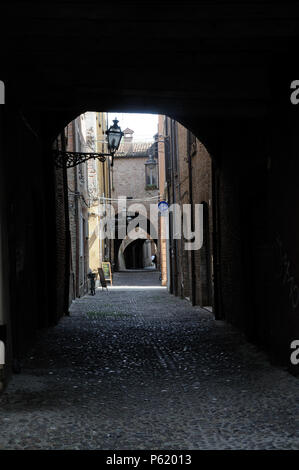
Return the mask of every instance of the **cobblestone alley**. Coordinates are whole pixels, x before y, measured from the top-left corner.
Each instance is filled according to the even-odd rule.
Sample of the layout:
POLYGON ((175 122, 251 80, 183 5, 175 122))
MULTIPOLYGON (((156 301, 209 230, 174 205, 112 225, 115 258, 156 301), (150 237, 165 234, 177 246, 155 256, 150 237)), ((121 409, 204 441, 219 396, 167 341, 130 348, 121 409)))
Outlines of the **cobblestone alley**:
POLYGON ((271 366, 263 354, 244 340, 240 334, 223 323, 214 321, 212 314, 206 310, 191 306, 189 302, 169 295, 165 288, 159 287, 158 273, 154 272, 115 273, 115 283, 108 293, 98 288, 95 297, 87 295, 73 303, 70 316, 63 318, 57 326, 42 333, 36 346, 23 362, 21 374, 13 376, 6 390, 0 397, 0 449, 257 449, 299 449, 298 413, 299 395, 298 379, 281 369, 271 366))

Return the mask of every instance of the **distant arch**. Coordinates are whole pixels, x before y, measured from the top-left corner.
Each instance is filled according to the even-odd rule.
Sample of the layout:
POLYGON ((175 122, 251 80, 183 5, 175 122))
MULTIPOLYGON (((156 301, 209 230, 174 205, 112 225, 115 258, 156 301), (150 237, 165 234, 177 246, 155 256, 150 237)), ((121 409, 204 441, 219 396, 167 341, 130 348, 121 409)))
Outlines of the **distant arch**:
POLYGON ((157 255, 157 240, 152 239, 152 237, 142 229, 138 229, 137 236, 131 233, 126 236, 119 247, 118 252, 118 265, 120 270, 129 269, 140 269, 154 267, 152 260, 152 255, 157 255))

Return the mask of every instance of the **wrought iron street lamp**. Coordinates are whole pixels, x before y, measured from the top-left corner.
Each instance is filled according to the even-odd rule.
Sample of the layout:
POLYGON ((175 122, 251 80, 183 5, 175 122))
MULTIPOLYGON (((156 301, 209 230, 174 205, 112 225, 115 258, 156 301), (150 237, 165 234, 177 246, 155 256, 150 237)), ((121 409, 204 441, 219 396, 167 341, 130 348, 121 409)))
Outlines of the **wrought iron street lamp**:
POLYGON ((146 166, 151 170, 152 170, 156 167, 157 163, 153 155, 154 154, 150 154, 148 159, 145 163, 146 166))
POLYGON ((114 124, 106 131, 106 133, 108 137, 108 149, 112 157, 111 166, 113 166, 113 158, 115 153, 118 149, 122 138, 124 134, 121 130, 121 129, 118 125, 118 121, 116 118, 113 121, 114 124))
POLYGON ((69 168, 74 167, 90 159, 97 159, 102 162, 106 162, 106 157, 112 156, 111 165, 113 167, 113 158, 115 153, 118 149, 122 138, 124 134, 121 129, 118 125, 118 120, 115 118, 113 121, 114 124, 106 131, 108 148, 109 153, 77 152, 56 150, 54 151, 55 165, 59 168, 69 168))
POLYGON ((153 190, 157 185, 157 162, 154 157, 153 154, 150 154, 148 159, 145 163, 145 172, 146 184, 146 188, 152 187, 153 190))

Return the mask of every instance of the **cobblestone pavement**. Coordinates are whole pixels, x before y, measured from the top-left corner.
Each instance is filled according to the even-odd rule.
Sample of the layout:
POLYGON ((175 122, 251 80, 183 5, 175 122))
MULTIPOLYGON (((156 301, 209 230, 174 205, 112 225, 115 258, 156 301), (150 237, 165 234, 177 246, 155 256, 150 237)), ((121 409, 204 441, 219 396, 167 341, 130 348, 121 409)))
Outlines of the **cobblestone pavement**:
POLYGON ((298 379, 281 369, 271 366, 264 356, 242 338, 238 332, 221 322, 215 322, 210 313, 168 294, 165 288, 158 287, 158 272, 143 273, 120 273, 115 276, 114 287, 107 293, 98 289, 94 297, 88 295, 72 303, 71 317, 64 317, 57 326, 42 333, 36 346, 24 361, 21 374, 13 376, 6 390, 0 398, 0 449, 170 449, 299 449, 298 414, 299 394, 298 379), (124 282, 128 287, 119 287, 124 282), (140 288, 131 287, 140 283, 140 288))

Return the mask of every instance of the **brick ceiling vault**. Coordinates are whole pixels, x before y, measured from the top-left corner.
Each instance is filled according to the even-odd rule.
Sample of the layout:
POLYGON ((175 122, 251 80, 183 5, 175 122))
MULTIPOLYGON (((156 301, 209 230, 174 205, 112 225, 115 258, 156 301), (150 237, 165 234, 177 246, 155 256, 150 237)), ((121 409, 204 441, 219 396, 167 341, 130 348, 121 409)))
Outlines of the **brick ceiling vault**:
MULTIPOLYGON (((118 11, 115 2, 105 3, 92 1, 10 2, 1 3, 1 23, 6 26, 1 29, 1 78, 7 81, 7 100, 28 114, 33 110, 45 116, 43 133, 53 138, 66 123, 85 110, 164 113, 170 115, 198 134, 208 132, 210 121, 222 123, 224 119, 259 118, 266 116, 273 103, 273 95, 278 99, 277 83, 284 82, 283 65, 296 49, 299 31, 299 5, 292 2, 257 1, 237 2, 233 1, 189 2, 144 2, 140 9, 140 3, 118 3, 118 11)), ((286 80, 299 78, 289 75, 286 80)))

